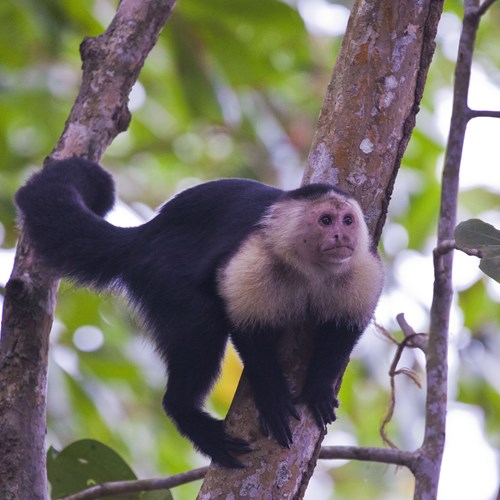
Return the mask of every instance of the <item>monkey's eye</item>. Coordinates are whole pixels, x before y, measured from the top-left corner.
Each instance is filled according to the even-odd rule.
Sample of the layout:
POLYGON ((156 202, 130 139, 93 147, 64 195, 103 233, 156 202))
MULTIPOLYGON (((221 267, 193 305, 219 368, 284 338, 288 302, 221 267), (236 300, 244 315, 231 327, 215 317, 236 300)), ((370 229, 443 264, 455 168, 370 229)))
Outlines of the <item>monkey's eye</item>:
POLYGON ((331 225, 332 223, 332 218, 330 215, 326 215, 326 214, 320 217, 319 221, 322 225, 327 226, 331 225))
POLYGON ((345 215, 343 219, 343 223, 348 226, 352 224, 354 221, 354 219, 352 215, 348 214, 349 215, 345 215))

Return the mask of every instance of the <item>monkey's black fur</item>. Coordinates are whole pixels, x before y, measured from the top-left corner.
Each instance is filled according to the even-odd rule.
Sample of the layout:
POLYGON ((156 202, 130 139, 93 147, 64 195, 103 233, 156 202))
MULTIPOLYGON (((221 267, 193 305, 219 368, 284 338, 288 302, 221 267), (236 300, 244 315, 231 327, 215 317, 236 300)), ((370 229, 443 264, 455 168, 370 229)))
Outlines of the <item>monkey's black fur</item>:
MULTIPOLYGON (((74 158, 52 163, 36 174, 17 192, 16 199, 24 229, 46 265, 62 276, 99 289, 117 287, 125 291, 152 334, 159 352, 164 359, 168 370, 168 384, 163 403, 165 409, 182 433, 192 440, 198 449, 223 465, 236 467, 242 464, 232 455, 249 451, 248 443, 225 434, 222 422, 202 411, 203 401, 218 374, 227 339, 230 335, 245 365, 260 414, 262 428, 287 447, 292 441, 288 418, 297 415, 277 358, 276 344, 281 328, 257 322, 246 327, 232 324, 227 312, 227 305, 218 290, 218 272, 260 226, 269 207, 281 200, 317 199, 332 191, 341 193, 330 186, 318 184, 287 192, 249 180, 219 180, 188 189, 165 204, 155 218, 139 227, 127 228, 115 227, 102 218, 114 205, 114 186, 111 176, 97 164, 83 159, 74 158)), ((339 318, 321 322, 317 327, 317 344, 302 397, 310 406, 319 424, 323 426, 335 419, 336 400, 331 388, 373 312, 368 310, 361 322, 345 321, 339 318)))

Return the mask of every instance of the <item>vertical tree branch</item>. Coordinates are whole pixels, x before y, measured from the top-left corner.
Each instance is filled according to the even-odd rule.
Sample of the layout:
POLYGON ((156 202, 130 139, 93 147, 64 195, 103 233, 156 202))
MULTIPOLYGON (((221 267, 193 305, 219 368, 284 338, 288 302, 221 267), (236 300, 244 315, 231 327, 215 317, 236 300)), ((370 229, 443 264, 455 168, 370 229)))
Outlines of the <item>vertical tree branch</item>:
MULTIPOLYGON (((416 479, 414 499, 436 498, 439 480, 440 467, 444 448, 447 401, 448 346, 449 316, 453 296, 452 283, 453 251, 444 252, 434 251, 434 266, 435 278, 430 323, 430 333, 426 361, 427 383, 426 422, 424 439, 414 471, 416 479)), ((442 179, 440 216, 439 220, 437 248, 454 238, 458 197, 460 165, 467 123, 472 116, 469 112, 468 101, 468 94, 474 45, 481 15, 486 11, 485 5, 490 6, 493 2, 487 1, 479 8, 477 0, 465 0, 463 25, 459 45, 455 77, 453 107, 442 179)))
MULTIPOLYGON (((49 334, 52 323, 58 284, 39 264, 26 236, 20 235, 13 272, 6 286, 2 324, 0 352, 0 469, 3 473, 0 479, 0 499, 43 499, 47 497, 44 442, 45 438, 46 389, 49 334)), ((149 52, 156 42, 162 28, 171 13, 175 0, 121 0, 115 17, 106 32, 98 37, 86 39, 82 45, 83 72, 81 88, 61 137, 51 156, 61 158, 77 155, 98 161, 106 148, 117 134, 127 128, 130 118, 127 106, 129 93, 149 52)))
POLYGON ((435 36, 444 1, 406 2, 402 1, 388 2, 381 0, 358 0, 354 5, 342 46, 324 101, 304 177, 304 183, 319 181, 332 183, 355 195, 363 207, 375 242, 379 239, 398 169, 413 129, 435 45, 435 36))

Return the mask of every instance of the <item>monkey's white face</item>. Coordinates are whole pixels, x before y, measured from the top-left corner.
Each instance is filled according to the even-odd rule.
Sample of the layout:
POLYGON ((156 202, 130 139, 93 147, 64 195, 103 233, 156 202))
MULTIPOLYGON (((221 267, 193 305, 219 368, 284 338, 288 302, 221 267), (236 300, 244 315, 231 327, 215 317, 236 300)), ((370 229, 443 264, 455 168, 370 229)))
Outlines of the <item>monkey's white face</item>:
POLYGON ((357 248, 360 234, 360 225, 365 223, 360 219, 361 215, 357 209, 349 203, 336 199, 320 202, 308 207, 301 222, 300 237, 297 241, 297 250, 301 257, 306 259, 311 263, 334 268, 349 261, 357 248))

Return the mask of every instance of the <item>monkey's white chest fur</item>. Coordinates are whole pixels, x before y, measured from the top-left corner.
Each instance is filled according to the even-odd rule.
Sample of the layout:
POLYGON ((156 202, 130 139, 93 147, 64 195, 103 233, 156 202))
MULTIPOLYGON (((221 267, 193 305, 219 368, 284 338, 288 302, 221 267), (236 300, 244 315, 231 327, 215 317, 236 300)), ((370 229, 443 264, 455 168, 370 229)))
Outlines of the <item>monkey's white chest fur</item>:
POLYGON ((231 323, 238 327, 266 324, 273 326, 287 326, 310 319, 320 322, 336 319, 352 322, 354 324, 367 323, 371 318, 382 286, 383 274, 379 260, 369 252, 353 257, 350 262, 341 269, 330 270, 308 262, 287 262, 275 255, 263 242, 261 235, 257 232, 249 238, 227 264, 218 271, 218 286, 219 292, 224 300, 231 323))

